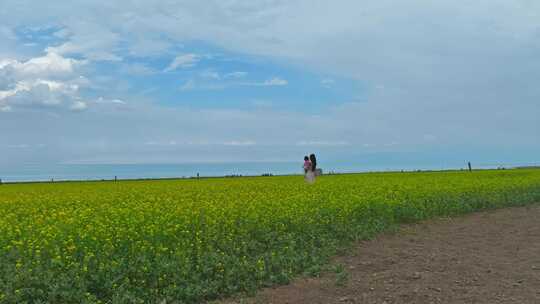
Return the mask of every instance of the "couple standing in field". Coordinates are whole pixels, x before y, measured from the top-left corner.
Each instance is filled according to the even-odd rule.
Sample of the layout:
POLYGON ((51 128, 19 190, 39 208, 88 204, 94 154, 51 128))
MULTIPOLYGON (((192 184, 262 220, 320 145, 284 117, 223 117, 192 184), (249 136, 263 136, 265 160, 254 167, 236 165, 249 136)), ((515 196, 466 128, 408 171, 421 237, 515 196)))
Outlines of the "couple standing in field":
POLYGON ((315 177, 318 175, 319 171, 317 168, 317 163, 316 158, 314 154, 311 154, 309 157, 307 156, 304 157, 304 167, 303 165, 305 176, 305 181, 310 184, 315 182, 315 177))

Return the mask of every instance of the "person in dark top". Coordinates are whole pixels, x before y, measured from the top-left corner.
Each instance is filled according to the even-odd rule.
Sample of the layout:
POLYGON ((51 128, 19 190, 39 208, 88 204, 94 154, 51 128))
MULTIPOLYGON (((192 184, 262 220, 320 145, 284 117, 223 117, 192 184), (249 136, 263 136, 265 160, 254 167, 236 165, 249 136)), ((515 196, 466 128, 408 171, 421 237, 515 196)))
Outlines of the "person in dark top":
POLYGON ((316 172, 317 167, 317 163, 316 159, 315 154, 311 154, 309 157, 309 158, 311 162, 311 170, 314 172, 316 172))

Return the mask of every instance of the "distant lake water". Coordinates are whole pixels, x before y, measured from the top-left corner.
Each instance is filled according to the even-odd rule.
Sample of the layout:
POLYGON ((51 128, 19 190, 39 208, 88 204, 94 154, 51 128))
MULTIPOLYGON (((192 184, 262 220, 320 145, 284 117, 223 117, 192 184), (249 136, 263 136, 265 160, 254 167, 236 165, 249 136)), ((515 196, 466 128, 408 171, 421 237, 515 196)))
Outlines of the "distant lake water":
MULTIPOLYGON (((65 164, 43 165, 27 165, 9 168, 0 168, 0 178, 5 182, 23 181, 74 180, 91 180, 112 179, 116 178, 121 179, 166 178, 196 177, 197 173, 202 177, 210 177, 231 175, 256 176, 268 173, 275 175, 294 174, 303 174, 302 168, 303 162, 246 162, 212 163, 159 164, 65 164)), ((347 162, 326 162, 322 161, 319 165, 325 173, 331 171, 342 173, 377 171, 404 170, 414 170, 418 169, 433 170, 460 168, 461 164, 432 165, 426 164, 418 165, 378 164, 366 164, 347 162)))
POLYGON ((0 177, 4 181, 44 181, 53 179, 56 180, 91 180, 112 179, 116 178, 123 179, 162 178, 173 178, 192 177, 197 176, 197 172, 202 177, 206 176, 245 175, 260 175, 265 173, 284 174, 300 173, 300 168, 298 164, 281 162, 270 163, 256 162, 251 163, 247 162, 239 163, 197 163, 175 164, 73 164, 41 165, 27 165, 16 168, 11 168, 0 172, 0 177))

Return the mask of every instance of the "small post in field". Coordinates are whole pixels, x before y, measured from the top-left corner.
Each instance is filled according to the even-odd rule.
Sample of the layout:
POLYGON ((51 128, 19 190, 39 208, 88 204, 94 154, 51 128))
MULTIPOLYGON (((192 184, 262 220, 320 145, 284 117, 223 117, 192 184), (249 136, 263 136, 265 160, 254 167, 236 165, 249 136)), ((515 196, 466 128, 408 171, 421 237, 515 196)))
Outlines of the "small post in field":
POLYGON ((472 169, 471 162, 468 162, 468 166, 469 172, 472 172, 472 169))

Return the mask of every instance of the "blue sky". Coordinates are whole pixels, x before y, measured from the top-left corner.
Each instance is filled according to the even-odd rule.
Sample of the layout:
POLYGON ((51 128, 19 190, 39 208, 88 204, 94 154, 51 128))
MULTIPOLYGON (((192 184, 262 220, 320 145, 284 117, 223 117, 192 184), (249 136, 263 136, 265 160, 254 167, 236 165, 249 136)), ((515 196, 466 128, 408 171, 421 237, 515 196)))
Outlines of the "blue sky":
POLYGON ((534 1, 440 1, 433 3, 417 0, 401 1, 287 1, 273 0, 237 1, 110 1, 106 4, 82 0, 37 2, 5 0, 0 5, 0 129, 1 166, 16 166, 31 163, 151 163, 206 161, 271 160, 292 161, 308 152, 315 152, 330 160, 370 158, 377 154, 412 162, 428 158, 430 163, 463 162, 470 159, 504 163, 533 163, 539 161, 540 67, 540 4, 534 1))

